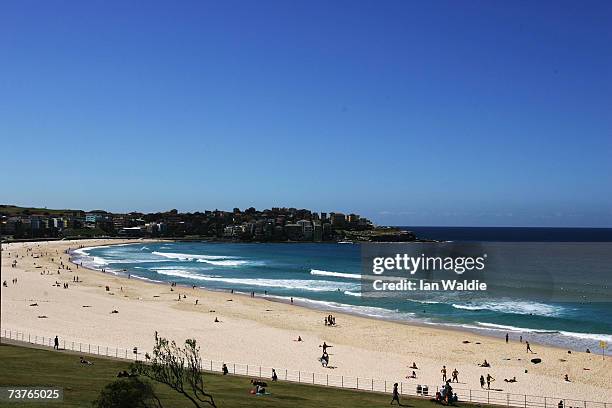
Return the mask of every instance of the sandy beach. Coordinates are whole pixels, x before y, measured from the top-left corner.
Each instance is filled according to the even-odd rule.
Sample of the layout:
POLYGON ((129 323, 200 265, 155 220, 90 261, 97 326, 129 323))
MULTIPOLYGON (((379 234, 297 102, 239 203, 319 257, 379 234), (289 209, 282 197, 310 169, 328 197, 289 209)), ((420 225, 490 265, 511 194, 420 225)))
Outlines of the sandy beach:
POLYGON ((612 391, 612 360, 597 354, 588 354, 535 344, 531 345, 536 354, 527 354, 525 345, 513 339, 507 345, 504 340, 459 331, 403 324, 335 313, 337 325, 331 328, 323 324, 325 312, 248 296, 158 284, 80 268, 69 262, 68 249, 122 243, 121 239, 19 243, 3 244, 1 280, 8 284, 2 287, 2 328, 46 335, 57 335, 79 341, 124 348, 138 347, 150 351, 155 331, 179 342, 193 337, 201 344, 203 358, 325 374, 402 381, 406 384, 429 384, 431 390, 442 383, 440 371, 445 364, 449 375, 456 368, 459 372, 459 388, 480 389, 479 377, 490 373, 496 380, 491 387, 503 392, 607 402, 612 391), (330 344, 330 368, 323 368, 317 359, 321 356, 320 343, 330 344), (418 365, 417 379, 406 379, 413 361, 418 365), (483 369, 477 365, 485 359, 492 365, 483 369), (537 365, 529 362, 534 356, 543 360, 537 365), (516 377, 517 383, 506 383, 503 379, 516 377), (571 382, 563 380, 566 373, 571 382), (74 283, 75 275, 81 282, 74 283), (303 342, 295 341, 299 335, 303 342))

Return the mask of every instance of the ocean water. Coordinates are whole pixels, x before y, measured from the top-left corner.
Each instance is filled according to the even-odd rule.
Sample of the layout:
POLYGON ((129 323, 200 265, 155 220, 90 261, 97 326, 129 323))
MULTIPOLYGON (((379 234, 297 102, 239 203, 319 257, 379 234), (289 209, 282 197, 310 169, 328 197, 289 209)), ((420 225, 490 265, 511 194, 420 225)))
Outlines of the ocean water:
POLYGON ((253 291, 272 300, 287 301, 293 296, 295 302, 308 307, 352 313, 376 318, 430 325, 440 325, 502 337, 508 332, 512 338, 523 337, 531 341, 555 345, 578 350, 589 348, 594 352, 602 351, 598 348, 599 339, 612 343, 612 289, 608 282, 612 275, 612 243, 565 244, 560 249, 549 244, 483 243, 488 252, 503 253, 509 260, 538 258, 532 263, 502 261, 499 275, 492 282, 496 290, 475 296, 453 293, 437 293, 425 296, 379 297, 361 296, 361 244, 274 244, 179 242, 166 242, 85 248, 73 252, 76 261, 93 268, 159 282, 175 282, 180 285, 195 285, 209 289, 249 293, 253 291), (551 278, 554 274, 555 291, 542 296, 542 292, 551 291, 551 278), (540 251, 537 245, 543 245, 554 250, 540 251))

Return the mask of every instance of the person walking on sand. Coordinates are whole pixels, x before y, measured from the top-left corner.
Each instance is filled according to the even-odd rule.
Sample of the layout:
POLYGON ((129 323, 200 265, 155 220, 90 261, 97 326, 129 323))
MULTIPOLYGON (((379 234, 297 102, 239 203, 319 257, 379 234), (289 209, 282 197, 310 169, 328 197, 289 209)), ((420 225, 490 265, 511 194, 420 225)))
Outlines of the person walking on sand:
POLYGON ((528 352, 535 353, 532 350, 528 341, 526 341, 526 351, 528 352))
POLYGON ((459 382, 458 379, 458 375, 459 373, 457 369, 455 368, 452 373, 452 378, 451 382, 459 382))
POLYGON ((57 334, 54 339, 54 350, 59 350, 59 340, 57 334))
POLYGON ((505 340, 506 344, 507 344, 509 340, 509 336, 508 333, 506 333, 505 338, 505 340))
POLYGON ((441 370, 442 376, 442 381, 445 382, 446 382, 447 378, 447 370, 445 364, 441 370))
POLYGON ((394 405, 392 404, 396 401, 401 407, 400 399, 399 398, 398 383, 394 383, 393 387, 392 398, 390 405, 394 405))
POLYGON ((481 388, 484 388, 485 380, 483 375, 481 375, 480 378, 480 384, 481 388))
POLYGON ((496 380, 489 374, 488 373, 486 379, 487 385, 487 389, 491 389, 490 388, 491 381, 492 382, 496 380))

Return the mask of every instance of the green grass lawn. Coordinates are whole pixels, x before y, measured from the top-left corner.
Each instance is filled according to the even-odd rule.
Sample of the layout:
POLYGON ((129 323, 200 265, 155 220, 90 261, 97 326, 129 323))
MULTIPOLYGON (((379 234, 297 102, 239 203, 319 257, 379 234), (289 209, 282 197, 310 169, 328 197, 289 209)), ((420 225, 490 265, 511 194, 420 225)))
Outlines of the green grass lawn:
MULTIPOLYGON (((104 385, 115 380, 118 372, 129 368, 128 362, 85 356, 95 364, 91 366, 80 364, 78 354, 29 348, 2 344, 0 348, 0 386, 55 386, 64 388, 64 401, 60 403, 4 403, 0 402, 0 406, 24 408, 44 406, 81 407, 89 407, 104 385)), ((206 373, 204 378, 208 389, 213 395, 218 407, 292 407, 308 408, 383 407, 389 405, 391 397, 383 394, 353 391, 285 382, 272 383, 268 380, 270 396, 254 396, 249 393, 250 387, 249 378, 234 376, 224 376, 206 373)), ((156 385, 155 389, 165 407, 192 407, 191 402, 163 385, 156 385)), ((403 405, 417 408, 434 406, 435 404, 427 400, 402 398, 403 405)))

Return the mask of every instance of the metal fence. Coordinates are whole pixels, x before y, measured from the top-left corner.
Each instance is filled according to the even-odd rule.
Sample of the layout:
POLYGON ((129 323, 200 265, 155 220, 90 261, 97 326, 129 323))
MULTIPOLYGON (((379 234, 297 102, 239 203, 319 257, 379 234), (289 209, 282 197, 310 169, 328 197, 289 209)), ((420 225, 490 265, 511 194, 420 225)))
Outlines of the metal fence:
MULTIPOLYGON (((428 398, 435 398, 437 387, 427 385, 369 378, 334 375, 275 368, 279 380, 307 384, 374 392, 391 393, 394 383, 398 382, 398 388, 401 395, 428 398)), ((564 398, 507 393, 481 389, 474 390, 457 388, 453 388, 453 392, 457 394, 459 402, 468 402, 512 407, 535 408, 560 408, 559 401, 563 403, 562 408, 612 408, 612 403, 578 400, 564 398)), ((143 350, 138 347, 122 348, 115 346, 98 345, 61 338, 59 342, 59 349, 94 355, 133 361, 142 360, 147 350, 143 350)), ((224 363, 230 374, 271 379, 273 368, 259 365, 243 364, 209 360, 202 360, 203 370, 213 372, 221 372, 224 363)), ((2 329, 1 337, 11 340, 54 348, 54 336, 44 336, 6 329, 2 329)))

